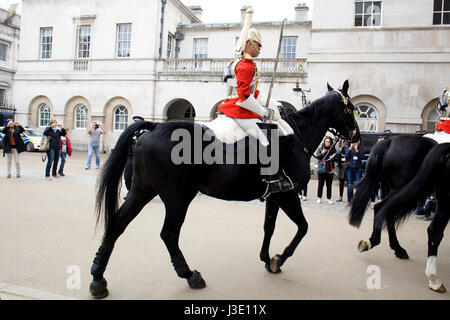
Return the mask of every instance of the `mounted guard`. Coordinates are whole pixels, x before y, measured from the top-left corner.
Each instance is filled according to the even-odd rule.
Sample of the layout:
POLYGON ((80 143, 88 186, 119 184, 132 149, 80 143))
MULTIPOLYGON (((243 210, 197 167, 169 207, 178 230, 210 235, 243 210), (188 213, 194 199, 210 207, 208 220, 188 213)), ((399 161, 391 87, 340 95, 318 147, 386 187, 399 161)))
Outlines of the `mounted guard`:
MULTIPOLYGON (((253 11, 251 7, 248 7, 241 34, 235 49, 237 59, 230 64, 225 70, 224 81, 229 86, 228 91, 228 97, 219 105, 218 110, 228 117, 233 119, 239 127, 243 129, 247 134, 259 140, 262 146, 267 147, 270 154, 270 142, 268 138, 261 129, 263 122, 270 123, 275 132, 280 136, 288 136, 294 133, 289 124, 282 119, 279 112, 278 107, 283 105, 279 102, 272 99, 258 89, 259 81, 259 75, 257 67, 253 59, 259 55, 262 46, 260 33, 254 28, 250 28, 253 11), (267 104, 267 108, 263 106, 267 104)), ((266 192, 262 197, 265 198, 272 193, 282 192, 294 189, 295 185, 289 177, 287 177, 283 170, 279 170, 277 174, 267 177, 262 178, 268 185, 266 192)))

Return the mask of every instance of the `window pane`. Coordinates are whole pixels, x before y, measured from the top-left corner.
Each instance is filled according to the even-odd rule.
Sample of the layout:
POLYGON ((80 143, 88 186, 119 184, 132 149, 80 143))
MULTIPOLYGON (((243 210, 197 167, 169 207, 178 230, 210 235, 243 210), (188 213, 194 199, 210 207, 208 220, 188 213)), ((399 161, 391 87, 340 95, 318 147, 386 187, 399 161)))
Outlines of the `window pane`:
POLYGON ((372 9, 372 3, 370 2, 365 2, 364 5, 364 13, 366 14, 370 14, 372 9))
POLYGON ((363 10, 363 4, 360 2, 356 2, 355 5, 355 14, 362 14, 363 10))
POLYGON ((2 61, 6 61, 6 52, 7 46, 4 44, 0 43, 0 60, 2 61))
POLYGON ((450 13, 444 13, 443 16, 443 24, 450 24, 450 13))
POLYGON ((360 15, 356 15, 355 18, 355 26, 362 26, 362 16, 360 15))
POLYGON ((442 0, 434 0, 434 4, 433 9, 435 11, 441 11, 442 9, 442 0))
POLYGON ((444 0, 444 11, 450 11, 450 0, 444 0))
POLYGON ((372 25, 375 26, 380 26, 381 24, 381 15, 379 14, 375 14, 374 16, 373 14, 372 25))
POLYGON ((371 16, 369 16, 365 15, 364 18, 364 24, 362 25, 367 26, 371 26, 371 16))
POLYGON ((433 16, 433 23, 434 25, 438 25, 442 23, 441 22, 442 14, 440 13, 434 13, 433 16))
POLYGON ((381 2, 374 2, 373 4, 373 8, 372 12, 375 13, 376 13, 380 14, 381 12, 381 2))

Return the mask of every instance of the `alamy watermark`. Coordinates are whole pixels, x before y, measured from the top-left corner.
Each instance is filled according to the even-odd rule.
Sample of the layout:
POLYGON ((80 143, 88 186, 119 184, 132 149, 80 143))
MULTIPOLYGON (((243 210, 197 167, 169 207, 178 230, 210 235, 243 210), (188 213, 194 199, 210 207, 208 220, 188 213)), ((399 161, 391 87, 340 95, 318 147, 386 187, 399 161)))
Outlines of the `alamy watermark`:
POLYGON ((371 275, 367 278, 366 283, 367 288, 371 290, 376 289, 380 289, 381 287, 381 270, 379 266, 375 265, 371 265, 367 267, 366 272, 366 273, 371 275))
POLYGON ((261 175, 273 175, 277 173, 279 168, 279 142, 277 129, 272 129, 266 134, 261 130, 248 131, 248 147, 247 149, 245 139, 240 139, 235 143, 225 144, 216 139, 212 142, 213 133, 209 130, 203 131, 201 126, 194 126, 194 137, 188 129, 180 128, 173 131, 171 137, 171 141, 179 141, 173 148, 171 154, 171 160, 175 165, 186 164, 205 164, 209 165, 216 164, 261 164, 261 175), (256 137, 260 137, 260 141, 268 141, 271 148, 262 146, 256 137), (264 137, 260 136, 264 133, 264 137))

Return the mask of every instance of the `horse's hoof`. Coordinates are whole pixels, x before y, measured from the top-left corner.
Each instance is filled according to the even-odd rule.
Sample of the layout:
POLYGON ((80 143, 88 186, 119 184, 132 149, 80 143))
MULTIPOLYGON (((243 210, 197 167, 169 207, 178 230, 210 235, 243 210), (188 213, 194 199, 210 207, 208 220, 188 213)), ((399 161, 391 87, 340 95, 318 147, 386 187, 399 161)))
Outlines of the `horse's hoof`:
POLYGON ((190 288, 195 289, 201 289, 206 287, 206 283, 199 272, 195 270, 194 269, 193 275, 188 279, 187 280, 190 288))
POLYGON ((363 252, 368 251, 371 247, 370 241, 361 240, 358 245, 358 248, 357 248, 360 253, 363 252))
POLYGON ((446 289, 444 285, 443 284, 437 289, 432 288, 434 287, 429 286, 430 290, 440 293, 446 293, 446 289))
POLYGON ((270 271, 273 273, 280 273, 281 271, 281 269, 280 268, 283 262, 282 263, 282 259, 280 255, 275 255, 275 256, 271 258, 270 265, 270 271))
POLYGON ((100 299, 105 297, 108 296, 109 293, 107 287, 107 283, 105 279, 104 278, 98 281, 93 280, 90 285, 90 289, 89 289, 92 296, 96 299, 100 299))
POLYGON ((404 260, 408 260, 409 258, 409 257, 406 251, 397 251, 399 252, 395 252, 395 256, 399 258, 400 259, 404 260))

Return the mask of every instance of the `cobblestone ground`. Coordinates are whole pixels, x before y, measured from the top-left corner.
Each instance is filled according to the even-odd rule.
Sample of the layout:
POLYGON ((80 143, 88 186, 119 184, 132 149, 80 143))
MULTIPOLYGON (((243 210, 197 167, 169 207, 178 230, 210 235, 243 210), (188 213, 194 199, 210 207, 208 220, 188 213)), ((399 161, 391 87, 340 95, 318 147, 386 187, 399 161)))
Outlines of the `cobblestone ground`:
MULTIPOLYGON (((111 295, 106 299, 308 299, 449 299, 449 293, 439 294, 428 290, 425 272, 427 245, 426 229, 429 223, 412 218, 398 230, 399 240, 411 257, 407 261, 396 259, 390 248, 384 231, 381 245, 366 253, 358 253, 356 247, 359 240, 368 238, 371 232, 373 211, 369 209, 360 229, 352 228, 347 221, 347 210, 342 203, 316 204, 317 180, 312 179, 308 187, 308 201, 302 201, 302 206, 309 225, 308 233, 300 244, 295 253, 284 265, 280 274, 269 274, 259 260, 259 252, 263 236, 264 204, 258 201, 245 203, 221 201, 200 195, 191 204, 180 238, 180 246, 191 268, 201 272, 207 283, 206 289, 196 291, 189 289, 186 282, 178 278, 172 267, 167 251, 159 235, 164 217, 164 204, 157 198, 146 206, 118 241, 105 274, 111 295)), ((0 161, 0 298, 7 299, 89 299, 90 267, 102 235, 101 227, 96 232, 94 212, 95 183, 99 170, 84 170, 86 152, 76 152, 66 162, 65 177, 51 181, 44 180, 44 166, 39 152, 21 154, 22 178, 6 179, 6 158, 0 161)), ((295 234, 296 227, 284 214, 280 214, 271 247, 271 255, 281 253, 295 234)), ((450 287, 450 254, 449 227, 439 249, 438 274, 445 284, 450 287)), ((338 197, 337 180, 333 186, 333 201, 338 197)), ((102 153, 102 162, 108 156, 102 153)))

